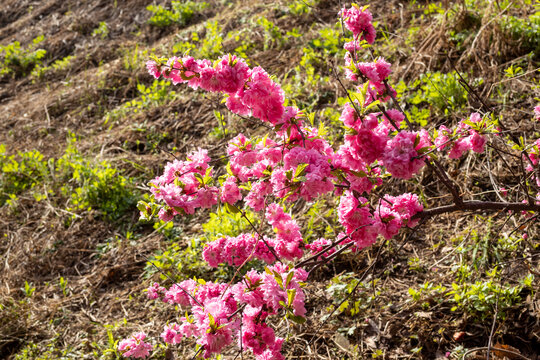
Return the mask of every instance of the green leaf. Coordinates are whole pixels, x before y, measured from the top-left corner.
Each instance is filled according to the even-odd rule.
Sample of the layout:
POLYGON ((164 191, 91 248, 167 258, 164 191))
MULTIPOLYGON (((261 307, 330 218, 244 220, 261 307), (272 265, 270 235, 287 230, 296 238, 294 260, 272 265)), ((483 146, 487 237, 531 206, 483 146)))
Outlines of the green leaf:
POLYGON ((235 206, 225 202, 225 208, 231 213, 236 214, 242 212, 235 206))
POLYGON ((288 288, 294 276, 294 270, 291 270, 286 279, 286 287, 288 288))
POLYGON ((309 165, 310 164, 299 164, 296 169, 294 176, 296 178, 301 176, 304 175, 305 171, 309 165))
POLYGON ((293 303, 296 295, 296 289, 287 289, 287 293, 288 303, 289 306, 292 306, 293 303))
POLYGON ((291 314, 288 314, 288 316, 286 316, 294 322, 298 324, 302 324, 306 322, 306 318, 304 318, 304 317, 291 314))
POLYGON ((194 172, 193 174, 196 179, 198 180, 201 185, 202 185, 206 184, 204 182, 204 178, 198 173, 194 172))
POLYGON ((277 282, 281 289, 284 289, 282 276, 277 271, 273 270, 273 274, 276 281, 277 282))

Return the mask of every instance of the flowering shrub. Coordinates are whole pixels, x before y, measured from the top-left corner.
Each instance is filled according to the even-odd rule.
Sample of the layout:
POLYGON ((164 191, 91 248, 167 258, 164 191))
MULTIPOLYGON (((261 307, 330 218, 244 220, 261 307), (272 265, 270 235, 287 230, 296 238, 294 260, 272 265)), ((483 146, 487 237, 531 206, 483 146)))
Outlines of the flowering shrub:
MULTIPOLYGON (((346 249, 359 251, 375 243, 379 237, 390 240, 403 228, 416 227, 421 219, 447 212, 485 210, 540 211, 540 197, 520 203, 464 201, 438 159, 445 153, 451 159, 458 159, 470 150, 476 153, 484 153, 488 133, 498 133, 497 123, 489 117, 474 112, 454 129, 443 126, 431 134, 425 129, 413 129, 411 123, 399 108, 395 91, 388 82, 392 66, 381 57, 370 63, 359 62, 359 52, 375 42, 376 35, 370 11, 354 4, 339 13, 345 26, 353 35, 353 40, 345 44, 345 75, 355 87, 340 117, 345 131, 344 143, 332 146, 318 129, 306 123, 306 115, 298 108, 286 105, 283 89, 259 66, 250 68, 245 61, 233 55, 225 55, 214 62, 189 56, 150 60, 147 64, 148 72, 157 79, 162 76, 175 84, 186 84, 192 88, 223 94, 226 107, 235 114, 257 118, 273 131, 262 138, 248 138, 241 133, 229 141, 227 149, 227 174, 216 178, 212 160, 204 148, 191 152, 185 160, 176 160, 166 165, 163 174, 150 182, 153 201, 138 203, 142 218, 148 220, 156 216, 163 221, 220 205, 245 217, 244 207, 260 213, 275 234, 257 228, 250 220, 251 231, 232 237, 221 237, 207 244, 202 257, 212 268, 224 263, 241 268, 258 258, 267 264, 265 271, 251 270, 235 282, 221 283, 187 280, 165 288, 156 283, 148 289, 148 297, 186 309, 185 315, 176 322, 165 325, 161 338, 168 344, 179 344, 183 338, 194 338, 198 346, 197 354, 207 358, 223 352, 226 347, 237 345, 240 352, 250 350, 257 359, 283 359, 281 352, 283 341, 270 324, 270 318, 281 316, 296 323, 303 323, 306 319, 304 284, 315 267, 330 260, 346 249), (342 230, 335 240, 321 238, 309 243, 302 237, 301 228, 290 212, 291 205, 300 199, 310 201, 326 194, 335 196, 337 214, 342 230), (390 178, 411 179, 428 165, 452 195, 454 204, 426 210, 415 193, 385 194, 381 197, 370 196, 374 189, 382 187, 390 178), (307 249, 313 255, 301 261, 307 249)), ((149 353, 141 333, 119 344, 124 356, 143 357, 149 353)), ((523 150, 523 156, 529 164, 528 169, 538 181, 538 142, 531 151, 523 150)))

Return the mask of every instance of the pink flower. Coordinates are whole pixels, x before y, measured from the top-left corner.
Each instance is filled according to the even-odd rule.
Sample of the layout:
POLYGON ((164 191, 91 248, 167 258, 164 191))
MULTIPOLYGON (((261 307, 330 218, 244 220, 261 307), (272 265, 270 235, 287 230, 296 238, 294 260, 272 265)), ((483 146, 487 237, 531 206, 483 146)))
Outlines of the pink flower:
POLYGON ((146 62, 146 66, 149 73, 157 79, 161 76, 160 65, 159 65, 154 61, 150 60, 146 62))
POLYGON ((361 35, 361 39, 365 39, 369 44, 373 44, 375 37, 375 30, 372 23, 372 14, 368 11, 363 11, 357 6, 353 5, 350 9, 343 8, 340 12, 340 14, 343 19, 346 28, 352 32, 355 38, 361 35))
POLYGON ((365 63, 365 62, 356 64, 358 69, 368 80, 374 83, 379 83, 386 79, 390 75, 391 71, 391 64, 387 62, 382 58, 378 58, 376 62, 365 63))
POLYGON ((367 199, 360 197, 356 198, 353 192, 347 190, 341 197, 340 203, 338 209, 338 215, 339 221, 344 227, 346 233, 355 244, 358 250, 374 244, 377 236, 377 229, 373 226, 375 222, 370 211, 367 203, 367 199))
POLYGON ((221 192, 220 201, 228 203, 232 205, 243 198, 238 187, 236 183, 236 177, 231 176, 224 182, 221 188, 221 192))
POLYGON ((442 125, 441 125, 437 133, 437 137, 434 142, 435 146, 437 147, 438 151, 442 151, 443 150, 447 147, 449 146, 451 132, 446 126, 442 125))
POLYGON ((246 80, 247 80, 249 72, 249 67, 243 60, 238 58, 234 55, 224 55, 221 59, 218 60, 216 67, 216 77, 220 85, 220 91, 228 93, 235 93, 243 87, 246 80))
POLYGON ((161 336, 164 342, 171 344, 177 344, 181 342, 182 338, 182 334, 180 326, 176 323, 173 323, 169 325, 165 325, 164 330, 161 336))
POLYGON ((483 153, 484 151, 484 146, 486 142, 486 141, 485 137, 481 136, 477 131, 473 130, 470 131, 471 135, 469 136, 469 140, 471 147, 472 150, 477 153, 483 153))
POLYGON ((388 143, 384 151, 383 162, 388 172, 397 178, 409 179, 419 171, 425 164, 417 150, 424 148, 424 145, 430 145, 421 133, 415 133, 407 131, 401 131, 390 141, 388 143))
POLYGON ((237 94, 242 98, 242 102, 251 109, 253 116, 265 121, 267 121, 275 125, 281 122, 282 117, 284 113, 284 92, 276 83, 272 81, 264 69, 260 67, 256 67, 251 70, 250 77, 246 83, 246 88, 241 95, 237 94))
POLYGON ((157 283, 155 283, 147 289, 147 294, 148 298, 153 300, 156 299, 161 298, 164 294, 166 290, 157 283))
POLYGON ((272 186, 269 182, 265 181, 258 181, 252 185, 252 189, 244 199, 245 200, 245 204, 251 208, 255 211, 260 211, 264 208, 266 201, 266 196, 270 194, 272 190, 272 186))
POLYGON ((537 121, 540 121, 540 105, 537 105, 534 109, 534 111, 535 117, 537 121))
POLYGON ((121 341, 118 346, 118 350, 121 352, 124 357, 145 358, 149 355, 149 352, 153 349, 152 345, 144 342, 146 335, 143 331, 132 335, 132 337, 121 341))

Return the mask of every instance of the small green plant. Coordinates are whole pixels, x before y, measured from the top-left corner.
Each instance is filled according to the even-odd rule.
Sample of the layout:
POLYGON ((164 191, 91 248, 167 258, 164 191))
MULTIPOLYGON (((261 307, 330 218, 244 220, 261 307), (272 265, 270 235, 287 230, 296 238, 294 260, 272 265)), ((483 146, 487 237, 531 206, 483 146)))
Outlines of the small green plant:
POLYGON ((379 279, 366 282, 360 282, 360 280, 354 276, 354 273, 348 273, 336 276, 331 281, 326 290, 333 300, 333 306, 328 310, 334 310, 335 306, 340 306, 336 309, 338 314, 344 313, 353 316, 360 314, 363 310, 369 308, 380 294, 380 290, 373 290, 376 285, 379 281, 379 279))
POLYGON ((62 277, 60 277, 59 282, 60 287, 64 296, 67 296, 68 294, 67 281, 62 277))
POLYGON ((210 135, 216 138, 217 139, 221 139, 228 135, 229 134, 229 130, 226 126, 227 124, 224 118, 223 114, 216 110, 214 110, 214 114, 219 123, 218 126, 214 127, 210 135))
POLYGON ((46 75, 60 72, 70 68, 76 56, 70 55, 64 58, 54 61, 50 66, 46 66, 38 65, 33 69, 31 74, 34 78, 38 78, 38 79, 42 78, 46 75))
POLYGON ((288 6, 289 12, 293 15, 298 16, 304 14, 308 14, 310 13, 312 8, 320 1, 318 0, 293 0, 295 1, 290 1, 288 6))
POLYGON ((121 48, 122 57, 124 69, 128 71, 136 71, 142 67, 146 59, 149 55, 149 50, 143 50, 139 49, 139 44, 136 44, 135 47, 131 46, 128 46, 121 48))
POLYGON ((48 162, 44 160, 43 156, 39 151, 35 150, 20 152, 16 155, 7 156, 5 145, 0 144, 0 206, 9 201, 13 202, 17 199, 17 195, 26 190, 31 189, 42 182, 48 175, 48 162))
POLYGON ((138 84, 137 89, 139 92, 139 96, 106 113, 104 119, 104 124, 113 123, 123 118, 128 114, 141 112, 141 111, 167 103, 176 98, 177 93, 169 89, 171 83, 165 80, 154 80, 150 86, 146 86, 143 84, 138 84))
POLYGON ((264 45, 264 51, 276 45, 279 47, 283 45, 284 41, 281 30, 271 21, 263 16, 257 19, 257 24, 263 27, 264 31, 264 36, 265 40, 264 45))
POLYGON ((56 167, 57 176, 64 181, 64 185, 60 188, 61 194, 69 198, 67 211, 89 211, 96 208, 106 218, 110 220, 117 220, 130 209, 134 209, 137 198, 135 190, 131 183, 130 179, 123 176, 107 161, 98 161, 85 158, 80 154, 75 145, 76 138, 72 135, 65 153, 57 162, 56 167))
POLYGON ((540 11, 537 11, 525 19, 509 15, 503 15, 501 19, 502 26, 503 28, 523 51, 533 53, 537 58, 540 51, 540 11))
POLYGON ((15 41, 5 46, 0 46, 0 60, 2 64, 0 68, 0 76, 10 74, 15 77, 28 76, 35 66, 43 64, 41 63, 46 54, 46 50, 38 47, 39 44, 44 41, 44 36, 40 35, 32 40, 32 43, 25 48, 22 48, 19 42, 15 41))
POLYGON ((31 298, 36 289, 32 284, 25 281, 25 285, 23 290, 24 290, 26 297, 31 298))
MULTIPOLYGON (((414 81, 410 84, 406 84, 402 81, 396 85, 396 90, 399 96, 403 96, 407 98, 410 108, 406 109, 406 113, 411 120, 423 126, 427 125, 427 122, 432 112, 439 115, 445 115, 462 111, 468 102, 468 96, 467 92, 459 82, 459 75, 455 72, 448 73, 432 72, 427 72, 414 81)), ((477 85, 481 83, 482 79, 476 79, 472 85, 477 85)), ((467 80, 468 76, 465 74, 461 75, 467 80)))
POLYGON ((97 28, 93 30, 92 35, 94 37, 100 37, 101 39, 105 39, 107 38, 109 34, 109 30, 106 22, 100 22, 98 27, 97 28))
POLYGON ((504 318, 507 309, 521 301, 520 293, 523 288, 522 285, 511 286, 494 284, 493 280, 477 281, 473 283, 465 284, 452 283, 452 289, 448 294, 452 296, 451 301, 456 304, 452 308, 452 312, 460 309, 469 313, 474 314, 483 319, 487 318, 491 315, 496 303, 497 303, 500 318, 504 318))
POLYGON ((182 26, 188 23, 196 12, 201 12, 209 6, 206 2, 196 1, 171 1, 171 10, 169 10, 160 5, 157 6, 153 5, 149 5, 146 9, 152 13, 151 17, 148 21, 149 24, 159 27, 166 27, 176 23, 182 26))
POLYGON ((223 41, 222 30, 217 21, 209 21, 204 24, 205 32, 205 36, 201 38, 197 32, 192 32, 191 37, 189 41, 180 41, 173 46, 173 53, 178 54, 190 53, 193 57, 213 59, 222 54, 223 50, 222 41, 223 41))

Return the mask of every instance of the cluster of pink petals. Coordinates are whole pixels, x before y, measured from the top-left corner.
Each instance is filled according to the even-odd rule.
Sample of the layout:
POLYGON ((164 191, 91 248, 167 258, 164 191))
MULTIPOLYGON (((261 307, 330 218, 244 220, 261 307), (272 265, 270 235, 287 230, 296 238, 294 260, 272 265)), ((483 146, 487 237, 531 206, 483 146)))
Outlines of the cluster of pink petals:
POLYGON ((356 64, 357 68, 362 74, 365 77, 372 83, 380 83, 387 79, 391 72, 391 64, 387 62, 382 58, 378 58, 375 62, 362 62, 356 64))
POLYGON ((303 255, 303 253, 300 247, 302 245, 303 241, 299 226, 291 217, 291 216, 283 211, 282 207, 275 203, 268 205, 266 212, 266 220, 273 226, 276 236, 271 242, 278 256, 283 259, 292 260, 299 258, 303 255))
POLYGON ((146 335, 143 331, 132 335, 130 338, 124 339, 119 343, 118 347, 118 351, 120 351, 124 357, 142 358, 146 358, 153 349, 152 345, 145 342, 146 335))
POLYGON ((387 143, 382 161, 387 171, 394 177, 404 179, 409 179, 419 171, 425 164, 422 153, 431 147, 431 141, 425 129, 419 132, 401 131, 387 143))
POLYGON ((243 198, 237 183, 237 179, 233 176, 227 178, 225 182, 222 185, 220 193, 220 200, 225 203, 228 203, 232 205, 243 198))
POLYGON ((202 184, 199 179, 205 176, 209 167, 208 163, 210 159, 207 154, 208 151, 199 149, 189 155, 187 161, 176 160, 167 164, 162 175, 150 181, 151 191, 155 199, 163 201, 167 206, 159 212, 159 217, 164 221, 170 221, 174 215, 178 214, 182 211, 188 214, 192 214, 196 208, 208 208, 217 204, 219 191, 218 188, 202 184))
MULTIPOLYGON (((310 250, 312 254, 316 254, 322 251, 327 246, 332 244, 332 241, 328 239, 322 238, 320 238, 306 245, 305 244, 306 249, 310 250)), ((326 258, 332 254, 336 251, 335 248, 332 247, 320 255, 318 259, 326 258)))
POLYGON ((272 173, 271 181, 275 195, 280 198, 284 198, 290 191, 294 190, 294 193, 287 200, 291 202, 301 197, 308 201, 322 194, 332 191, 334 188, 332 181, 331 169, 327 156, 314 149, 308 149, 301 147, 295 147, 286 153, 283 159, 284 166, 277 169, 272 173), (300 179, 294 177, 297 172, 298 166, 306 166, 301 173, 300 179), (287 177, 287 171, 290 174, 290 178, 287 177))
POLYGON ((253 178, 260 178, 267 176, 267 171, 271 171, 282 158, 282 148, 277 145, 276 142, 269 138, 257 142, 247 138, 242 134, 240 134, 228 142, 227 153, 229 157, 230 168, 233 175, 237 177, 240 181, 245 182, 253 178))
POLYGON ((286 109, 284 105, 284 93, 280 86, 271 79, 264 69, 257 67, 250 69, 244 60, 240 59, 233 55, 225 55, 214 62, 206 59, 198 60, 188 56, 181 58, 173 57, 168 60, 167 64, 159 64, 153 61, 146 62, 147 68, 150 74, 157 78, 161 75, 165 78, 170 79, 174 84, 186 83, 194 89, 201 88, 210 92, 221 92, 227 94, 226 106, 234 113, 245 116, 250 115, 275 125, 284 123, 286 115, 286 109))
MULTIPOLYGON (((259 259, 271 264, 275 259, 267 247, 258 235, 248 234, 242 234, 236 237, 226 237, 220 238, 211 242, 207 243, 203 251, 203 259, 212 267, 216 267, 223 262, 234 266, 240 266, 250 259, 259 259)), ((268 244, 269 239, 265 239, 268 244)))
POLYGON ((372 23, 372 14, 368 10, 364 10, 360 9, 357 5, 353 5, 352 7, 348 9, 344 7, 340 12, 340 15, 344 22, 346 28, 352 32, 355 38, 359 38, 365 40, 370 44, 374 43, 376 35, 375 29, 372 23))
MULTIPOLYGON (((286 306, 289 311, 296 316, 305 316, 305 296, 300 284, 307 279, 307 272, 301 269, 293 269, 281 263, 276 263, 261 273, 254 270, 249 271, 241 281, 231 286, 225 283, 207 283, 188 280, 175 284, 167 290, 154 283, 148 291, 152 298, 161 299, 165 302, 190 308, 192 313, 178 319, 178 323, 174 322, 166 325, 161 336, 167 344, 179 344, 183 338, 195 337, 196 341, 203 349, 202 356, 208 358, 223 351, 225 347, 232 345, 237 340, 244 350, 250 349, 258 360, 285 359, 280 352, 283 340, 275 335, 274 331, 267 323, 267 318, 286 306), (288 295, 291 290, 295 292, 290 304, 288 295)), ((120 343, 119 350, 124 352, 124 356, 144 357, 149 354, 151 346, 143 342, 145 335, 140 333, 129 339, 124 340, 120 343)))
POLYGON ((375 243, 378 234, 377 229, 374 225, 375 221, 371 213, 367 199, 360 197, 357 198, 352 191, 345 191, 341 197, 339 206, 338 207, 338 215, 339 221, 345 229, 345 235, 349 236, 350 240, 354 242, 357 249, 362 249, 375 243))
POLYGON ((378 231, 384 238, 388 240, 395 236, 403 226, 415 227, 418 222, 418 219, 412 219, 414 215, 422 211, 423 207, 419 202, 416 194, 407 193, 396 197, 385 195, 384 198, 379 201, 378 207, 374 210, 373 214, 378 231))
MULTIPOLYGON (((452 131, 442 124, 437 133, 437 137, 434 142, 436 148, 440 151, 450 147, 449 158, 454 159, 460 158, 467 151, 471 150, 477 153, 483 153, 485 148, 486 138, 477 131, 471 128, 472 127, 463 120, 462 120, 455 131, 452 131)), ((482 119, 479 113, 472 113, 467 120, 472 123, 480 123, 482 119)))
MULTIPOLYGON (((526 170, 529 172, 534 172, 533 176, 536 180, 536 184, 540 190, 540 170, 539 166, 540 160, 540 139, 537 139, 534 143, 532 147, 528 152, 528 161, 525 162, 526 166, 526 170)), ((540 191, 537 196, 540 197, 540 191)))
POLYGON ((537 105, 534 109, 534 115, 536 120, 539 121, 540 121, 540 105, 537 105))

